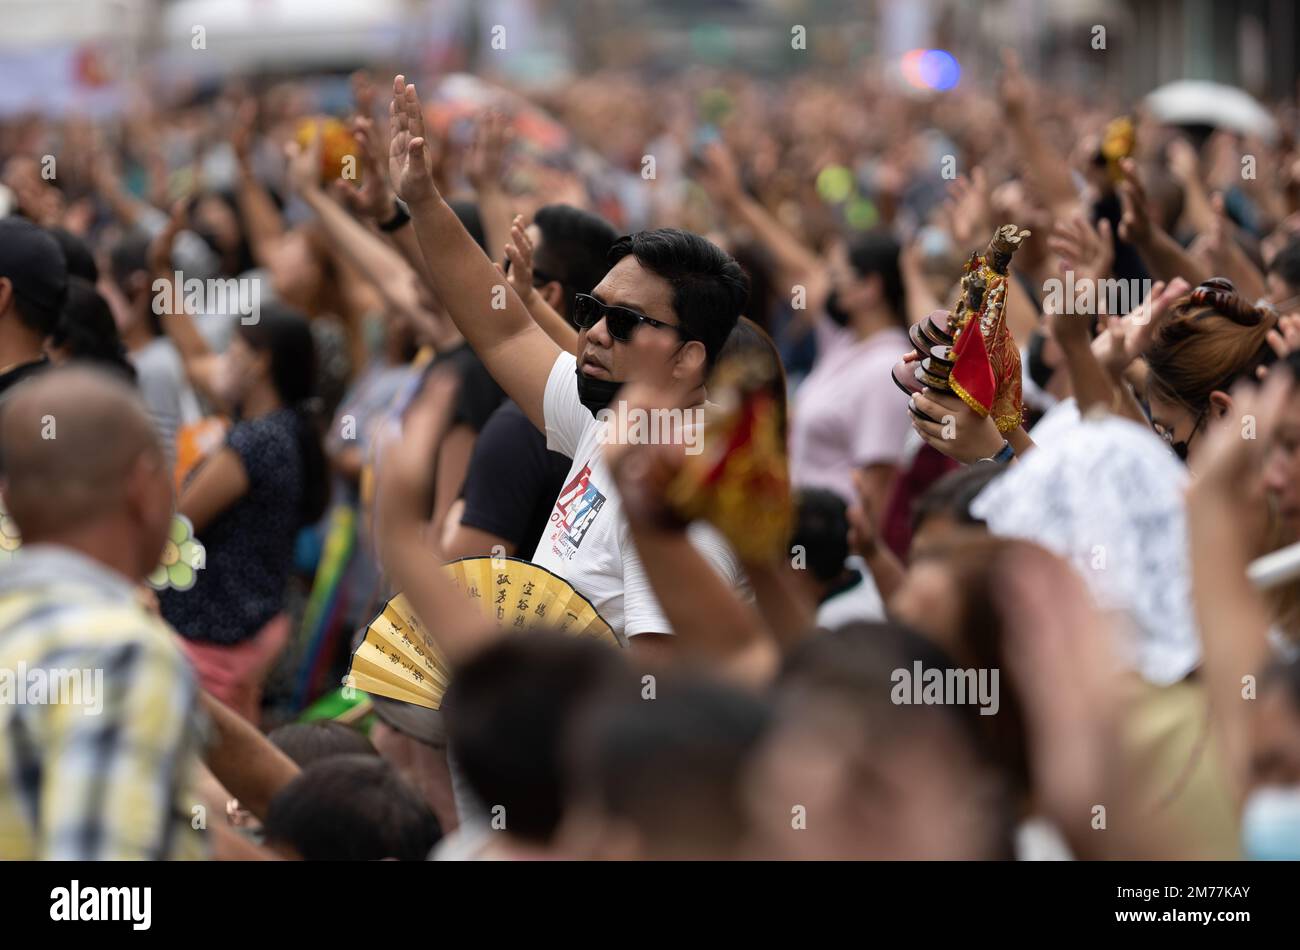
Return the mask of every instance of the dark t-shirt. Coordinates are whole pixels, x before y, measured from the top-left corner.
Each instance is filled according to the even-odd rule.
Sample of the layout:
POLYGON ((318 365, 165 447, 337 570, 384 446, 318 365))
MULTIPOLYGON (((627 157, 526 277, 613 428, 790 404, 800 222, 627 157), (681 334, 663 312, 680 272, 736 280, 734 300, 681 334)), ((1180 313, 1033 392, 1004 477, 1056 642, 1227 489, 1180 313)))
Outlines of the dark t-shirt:
POLYGON ((0 374, 0 397, 6 394, 9 389, 30 376, 47 368, 50 364, 47 358, 43 356, 38 359, 30 362, 19 364, 0 374))
POLYGON ((253 420, 237 422, 227 437, 226 445, 238 454, 249 479, 249 491, 197 535, 205 550, 205 566, 198 571, 195 585, 188 591, 165 590, 158 596, 164 618, 187 639, 233 645, 253 636, 282 609, 299 522, 303 484, 303 466, 299 440, 300 416, 286 407, 253 420))
POLYGON ((427 366, 421 385, 427 380, 430 373, 437 369, 452 369, 460 381, 451 422, 453 426, 464 424, 477 433, 481 431, 494 411, 505 399, 505 394, 467 343, 437 355, 427 366))
POLYGON ((518 555, 530 559, 546 527, 548 518, 573 461, 562 454, 547 450, 545 436, 513 401, 507 401, 495 412, 479 434, 469 464, 463 494, 465 505, 461 520, 463 525, 496 535, 514 544, 518 555))

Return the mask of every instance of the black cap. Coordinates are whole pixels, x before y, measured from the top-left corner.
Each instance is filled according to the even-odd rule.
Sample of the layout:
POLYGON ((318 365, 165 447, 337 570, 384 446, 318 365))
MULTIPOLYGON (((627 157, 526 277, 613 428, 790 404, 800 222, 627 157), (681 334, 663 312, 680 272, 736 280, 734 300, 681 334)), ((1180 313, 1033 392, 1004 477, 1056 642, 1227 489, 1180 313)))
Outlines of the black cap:
POLYGON ((63 251, 56 239, 46 231, 26 219, 10 216, 0 220, 0 276, 11 280, 19 312, 25 325, 48 335, 54 329, 66 296, 67 286, 67 266, 63 251))

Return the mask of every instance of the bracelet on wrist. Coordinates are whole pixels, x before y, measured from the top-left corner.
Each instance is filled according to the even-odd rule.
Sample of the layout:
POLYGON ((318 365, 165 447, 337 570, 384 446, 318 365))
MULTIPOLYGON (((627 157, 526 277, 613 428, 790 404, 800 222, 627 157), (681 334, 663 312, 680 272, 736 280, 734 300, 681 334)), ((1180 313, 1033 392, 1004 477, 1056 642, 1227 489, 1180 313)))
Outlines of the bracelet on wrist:
POLYGON ((407 205, 399 198, 394 197, 394 213, 389 219, 378 224, 379 230, 389 233, 397 230, 409 222, 411 218, 407 205))

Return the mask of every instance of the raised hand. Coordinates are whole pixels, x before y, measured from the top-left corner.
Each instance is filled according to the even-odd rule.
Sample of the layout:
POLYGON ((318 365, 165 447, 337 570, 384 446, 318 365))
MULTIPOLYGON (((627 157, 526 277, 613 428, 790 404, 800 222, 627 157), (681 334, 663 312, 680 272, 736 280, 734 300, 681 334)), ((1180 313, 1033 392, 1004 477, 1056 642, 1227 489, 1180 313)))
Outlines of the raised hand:
POLYGON ((410 205, 414 206, 436 200, 439 196, 432 177, 432 156, 426 142, 423 111, 415 85, 406 83, 403 74, 394 77, 393 99, 390 105, 390 122, 389 177, 396 194, 410 205))
POLYGON ((189 198, 178 199, 172 206, 166 224, 150 243, 146 255, 146 262, 152 275, 163 274, 171 276, 174 245, 178 234, 187 223, 189 198))
POLYGON ((333 187, 336 196, 357 215, 379 222, 389 220, 394 214, 394 196, 382 163, 382 150, 373 121, 363 116, 353 120, 352 127, 361 173, 359 182, 354 185, 340 179, 333 187))
POLYGON ((1146 300, 1136 309, 1124 317, 1110 317, 1105 331, 1098 336, 1093 345, 1094 354, 1103 367, 1113 378, 1119 378, 1129 366, 1149 349, 1156 334, 1170 313, 1174 303, 1186 295, 1191 288, 1183 278, 1176 278, 1167 285, 1160 281, 1156 282, 1146 300))
POLYGON ((715 200, 725 205, 739 198, 744 193, 739 171, 734 157, 728 148, 720 142, 712 142, 700 152, 700 159, 695 171, 695 178, 715 200))
POLYGON ((1073 270, 1077 280, 1089 280, 1098 281, 1109 276, 1114 260, 1114 248, 1110 223, 1103 217, 1095 228, 1081 212, 1069 218, 1057 221, 1048 241, 1049 249, 1060 257, 1062 270, 1073 270))
POLYGON ((303 195, 320 190, 323 121, 315 121, 311 136, 305 148, 296 141, 291 141, 285 144, 286 170, 286 183, 296 194, 303 195))
POLYGON ((1001 53, 1003 68, 998 84, 998 93, 1003 110, 1008 117, 1015 119, 1022 118, 1028 111, 1032 89, 1021 68, 1019 58, 1015 51, 1005 47, 1001 53))
MULTIPOLYGON (((533 284, 533 245, 526 232, 524 218, 520 215, 516 215, 511 226, 511 241, 503 248, 510 267, 507 277, 508 282, 525 305, 529 306, 535 291, 533 284)), ((499 269, 505 272, 501 265, 497 265, 499 269)))
POLYGON ((1145 244, 1151 237, 1153 228, 1150 220, 1146 193, 1138 176, 1136 164, 1132 159, 1124 159, 1120 165, 1123 177, 1118 187, 1122 208, 1122 215, 1119 227, 1119 236, 1123 241, 1137 245, 1145 244))
POLYGON ((476 192, 501 187, 506 152, 512 137, 512 127, 509 118, 499 111, 489 110, 480 116, 477 124, 475 138, 467 159, 465 171, 476 192))
POLYGON ((949 200, 943 205, 948 218, 950 232, 955 242, 963 248, 987 236, 991 229, 992 211, 989 199, 990 194, 986 175, 982 167, 976 165, 971 171, 970 177, 960 176, 948 185, 949 200))
POLYGON ((237 161, 241 169, 248 169, 251 158, 252 145, 255 137, 255 128, 258 109, 257 99, 250 97, 240 102, 237 108, 229 140, 237 161))

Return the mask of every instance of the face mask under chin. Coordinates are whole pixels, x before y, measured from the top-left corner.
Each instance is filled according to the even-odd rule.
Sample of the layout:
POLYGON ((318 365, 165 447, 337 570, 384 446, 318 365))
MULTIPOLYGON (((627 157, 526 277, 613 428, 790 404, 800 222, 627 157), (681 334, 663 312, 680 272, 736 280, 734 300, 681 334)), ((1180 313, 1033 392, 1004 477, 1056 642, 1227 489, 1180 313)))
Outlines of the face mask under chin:
POLYGON ((580 401, 594 416, 601 410, 608 407, 624 384, 622 381, 607 380, 595 378, 582 373, 580 365, 575 369, 577 380, 577 389, 580 401))
POLYGON ((847 327, 849 320, 849 314, 841 305, 838 290, 834 289, 829 294, 825 302, 824 307, 827 316, 836 324, 841 327, 847 327))

